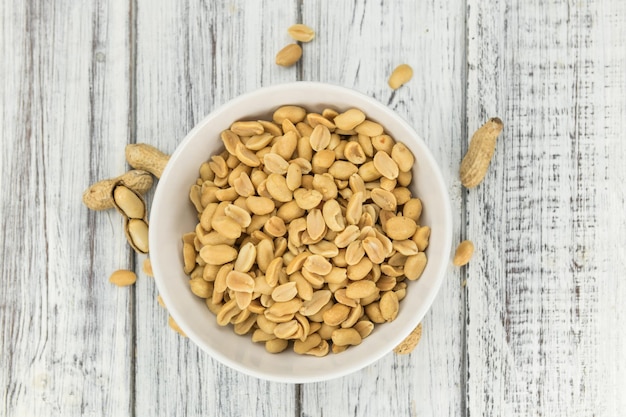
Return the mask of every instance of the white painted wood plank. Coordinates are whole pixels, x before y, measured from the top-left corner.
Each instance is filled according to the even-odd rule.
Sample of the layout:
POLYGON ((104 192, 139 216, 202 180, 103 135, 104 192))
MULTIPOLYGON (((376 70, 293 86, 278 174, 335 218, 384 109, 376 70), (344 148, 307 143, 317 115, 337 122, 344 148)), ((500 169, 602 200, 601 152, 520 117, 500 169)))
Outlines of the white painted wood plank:
MULTIPOLYGON (((461 156, 460 139, 463 135, 464 81, 464 1, 438 2, 341 2, 323 1, 303 3, 303 22, 317 29, 317 39, 303 47, 303 76, 304 80, 323 81, 352 87, 387 104, 408 120, 425 139, 440 165, 449 188, 455 214, 454 241, 459 239, 462 206, 461 191, 456 170, 461 156), (414 79, 394 93, 387 85, 388 76, 396 65, 407 62, 414 68, 414 79)), ((328 415, 463 415, 463 296, 459 271, 451 267, 437 299, 424 322, 424 337, 412 355, 402 357, 390 354, 364 370, 330 382, 301 386, 303 416, 328 415)))
POLYGON ((507 5, 479 0, 468 0, 468 77, 467 116, 470 133, 490 116, 502 116, 506 126, 484 184, 468 193, 468 237, 476 242, 477 254, 470 264, 467 295, 468 405, 469 415, 491 415, 610 416, 623 414, 625 381, 624 373, 625 335, 619 331, 624 318, 623 301, 626 291, 620 272, 624 265, 624 221, 615 214, 623 212, 626 150, 621 137, 625 126, 626 83, 623 74, 626 52, 623 45, 626 10, 619 2, 530 1, 507 5))
MULTIPOLYGON (((286 32, 287 27, 296 20, 297 10, 295 2, 180 2, 139 0, 137 10, 137 141, 149 143, 171 153, 190 129, 213 109, 242 93, 279 82, 296 81, 297 68, 282 69, 274 64, 274 54, 289 41, 286 32)), ((187 415, 280 416, 296 414, 295 385, 272 383, 246 376, 211 359, 188 340, 180 337, 167 327, 167 313, 156 304, 156 288, 153 282, 142 280, 137 284, 137 346, 136 415, 187 415)))
POLYGON ((1 352, 0 385, 3 390, 0 416, 29 416, 128 415, 131 404, 130 375, 132 368, 132 313, 129 309, 132 291, 114 288, 108 281, 108 273, 126 265, 128 251, 123 239, 121 220, 116 213, 92 213, 82 205, 81 194, 91 181, 120 173, 124 171, 123 148, 128 136, 128 13, 126 3, 98 1, 83 3, 65 1, 52 4, 40 2, 3 2, 0 8, 0 90, 0 141, 2 148, 0 159, 2 198, 0 208, 0 307, 1 352))

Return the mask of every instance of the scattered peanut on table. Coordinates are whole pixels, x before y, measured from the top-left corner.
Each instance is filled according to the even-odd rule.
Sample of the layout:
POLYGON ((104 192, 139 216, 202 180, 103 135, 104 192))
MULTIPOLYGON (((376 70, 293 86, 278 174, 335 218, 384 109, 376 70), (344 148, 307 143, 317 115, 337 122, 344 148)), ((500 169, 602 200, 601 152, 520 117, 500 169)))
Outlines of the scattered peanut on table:
POLYGON ((395 68, 390 76, 388 81, 388 85, 394 90, 398 89, 401 86, 406 83, 411 79, 413 75, 413 71, 411 67, 407 64, 401 64, 395 68))
POLYGON ((462 266, 467 264, 470 260, 474 252, 474 246, 472 242, 467 239, 459 244, 455 252, 455 255, 453 259, 453 264, 456 266, 462 266))

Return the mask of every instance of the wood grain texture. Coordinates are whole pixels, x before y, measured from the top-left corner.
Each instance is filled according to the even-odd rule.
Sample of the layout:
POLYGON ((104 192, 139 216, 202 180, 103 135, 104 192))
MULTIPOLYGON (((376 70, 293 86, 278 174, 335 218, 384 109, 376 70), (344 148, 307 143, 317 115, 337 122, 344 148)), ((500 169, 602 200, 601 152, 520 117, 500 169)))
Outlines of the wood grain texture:
MULTIPOLYGON (((426 141, 440 165, 449 188, 455 216, 454 240, 459 240, 462 206, 461 189, 456 171, 462 154, 458 143, 463 134, 464 82, 464 5, 463 1, 382 3, 367 1, 346 2, 304 1, 301 22, 316 28, 318 35, 314 41, 305 45, 302 63, 304 80, 321 81, 348 86, 373 97, 388 105, 406 119, 426 141), (414 78, 394 93, 386 83, 394 67, 407 62, 414 68, 414 78)), ((327 382, 302 386, 302 416, 331 415, 463 415, 463 409, 463 297, 459 270, 451 267, 434 305, 424 320, 424 334, 419 346, 409 357, 390 354, 364 370, 343 378, 327 382)))
MULTIPOLYGON (((137 4, 137 43, 136 88, 137 94, 136 141, 149 143, 171 153, 190 129, 212 110, 239 95, 266 85, 296 80, 296 68, 285 69, 274 65, 274 54, 289 41, 286 32, 288 25, 296 20, 297 9, 295 2, 223 2, 201 1, 182 2, 139 0, 137 4)), ((188 340, 180 337, 167 327, 167 313, 157 305, 155 282, 143 280, 137 284, 137 356, 135 398, 137 415, 200 415, 277 416, 294 415, 296 411, 295 385, 273 383, 246 376, 213 360, 188 340)))
POLYGON ((548 415, 552 416, 619 415, 624 408, 624 397, 617 391, 624 388, 624 332, 614 332, 623 323, 624 309, 618 307, 625 295, 626 287, 617 272, 624 263, 623 221, 613 217, 623 211, 625 170, 615 165, 626 157, 625 148, 613 126, 623 125, 626 88, 623 71, 626 52, 623 46, 625 7, 617 2, 531 1, 510 5, 468 0, 468 67, 467 122, 470 133, 490 116, 501 116, 506 125, 485 183, 467 194, 468 238, 474 241, 478 251, 468 269, 467 300, 468 410, 470 415, 548 415))
POLYGON ((33 2, 4 2, 0 8, 2 61, 0 65, 2 146, 0 187, 3 196, 0 210, 1 234, 0 290, 2 363, 0 381, 3 391, 0 415, 13 416, 128 415, 131 406, 130 377, 132 370, 131 348, 132 342, 131 290, 119 290, 108 283, 108 273, 127 264, 127 250, 121 230, 121 220, 116 213, 89 214, 82 205, 80 195, 93 179, 118 174, 124 170, 123 147, 127 140, 128 86, 128 13, 112 2, 97 1, 81 4, 70 1, 49 3, 33 2))

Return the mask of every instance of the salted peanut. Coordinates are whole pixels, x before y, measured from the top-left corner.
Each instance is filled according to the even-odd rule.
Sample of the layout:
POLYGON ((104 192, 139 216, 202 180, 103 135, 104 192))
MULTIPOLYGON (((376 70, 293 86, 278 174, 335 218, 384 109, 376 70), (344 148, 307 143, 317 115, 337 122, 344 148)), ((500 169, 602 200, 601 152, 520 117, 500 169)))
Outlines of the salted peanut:
POLYGON ((409 218, 413 219, 417 223, 421 215, 422 209, 422 204, 420 199, 416 198, 412 198, 404 204, 403 211, 403 216, 409 218))
POLYGON ((334 292, 334 297, 338 303, 340 303, 344 305, 352 308, 357 306, 357 302, 354 299, 347 297, 345 287, 334 292))
POLYGON ((221 326, 225 326, 229 324, 232 319, 242 311, 238 307, 235 299, 231 299, 222 306, 217 315, 217 324, 221 326))
POLYGON ((286 132, 282 137, 277 137, 271 149, 271 151, 280 155, 286 160, 290 160, 292 158, 293 154, 297 147, 298 141, 298 135, 297 130, 286 132))
POLYGON ((405 172, 401 171, 400 172, 397 179, 397 184, 398 186, 407 187, 411 184, 412 180, 412 172, 410 171, 405 172))
POLYGON ((255 167, 259 166, 261 162, 257 156, 254 152, 247 148, 242 144, 237 144, 235 151, 235 156, 244 164, 251 167, 255 167))
POLYGON ((295 191, 293 195, 295 200, 299 207, 306 210, 310 210, 318 206, 322 200, 323 196, 319 191, 315 190, 308 190, 300 188, 295 191))
POLYGON ((423 252, 428 247, 431 230, 429 226, 420 226, 416 231, 412 238, 412 239, 416 244, 420 252, 423 252))
POLYGON ((417 230, 417 225, 414 220, 406 217, 399 216, 395 216, 389 218, 384 224, 383 228, 388 237, 395 240, 404 240, 410 238, 414 235, 417 230))
POLYGON ((240 196, 245 197, 249 197, 255 195, 255 188, 248 175, 246 172, 242 172, 237 178, 233 180, 233 187, 236 193, 240 196))
POLYGON ((404 273, 403 268, 402 266, 392 266, 388 264, 385 264, 381 265, 381 273, 382 275, 387 277, 394 278, 400 277, 405 274, 404 273))
POLYGON ((308 161, 311 161, 313 157, 313 150, 310 143, 310 134, 312 133, 312 129, 309 125, 302 123, 298 123, 297 127, 302 137, 298 139, 297 148, 298 157, 308 161), (307 131, 302 130, 301 126, 306 126, 307 131))
POLYGON ((269 235, 273 237, 277 237, 284 236, 287 231, 284 221, 280 217, 276 216, 272 216, 267 222, 264 227, 264 231, 269 235))
POLYGON ((227 238, 235 239, 241 236, 242 226, 236 221, 232 218, 228 216, 224 215, 214 215, 214 216, 211 222, 213 229, 221 235, 227 238))
MULTIPOLYGON (((201 199, 202 199, 201 192, 201 187, 198 185, 193 185, 190 189, 190 191, 189 198, 198 213, 201 213, 204 207, 203 207, 201 199)), ((121 211, 119 208, 117 209, 121 211)))
POLYGON ((341 284, 346 282, 347 272, 345 268, 336 266, 333 266, 331 270, 325 277, 325 281, 329 284, 341 284))
POLYGON ((271 240, 264 239, 259 242, 256 247, 256 262, 261 272, 265 273, 270 263, 274 258, 274 249, 273 244, 271 240))
POLYGON ((348 317, 341 323, 341 327, 344 328, 352 328, 363 315, 364 309, 363 311, 363 306, 359 304, 357 304, 357 305, 351 308, 348 317))
POLYGON ((214 265, 223 265, 236 259, 237 257, 237 250, 231 246, 225 245, 204 245, 200 251, 200 256, 207 264, 214 265))
POLYGON ((365 194, 366 193, 366 189, 365 184, 362 178, 359 174, 354 174, 352 175, 351 175, 348 181, 350 189, 351 189, 353 193, 361 192, 365 194))
POLYGON ((307 25, 301 24, 294 24, 288 28, 288 33, 294 40, 302 42, 309 42, 315 38, 315 31, 307 25))
POLYGON ((362 178, 365 183, 374 181, 380 178, 382 175, 376 168, 373 161, 368 161, 360 166, 358 169, 358 175, 362 178))
POLYGON ((231 154, 235 154, 235 150, 238 143, 242 143, 239 137, 236 133, 231 130, 225 130, 221 132, 220 137, 227 151, 231 154))
POLYGON ((467 188, 472 188, 477 186, 484 179, 495 150, 497 138, 503 129, 503 122, 498 118, 491 118, 476 131, 472 136, 468 151, 462 160, 459 173, 462 184, 467 188))
POLYGON ((395 140, 389 135, 384 134, 382 135, 372 137, 372 144, 373 148, 377 151, 382 151, 390 155, 395 144, 395 140))
POLYGON ((317 346, 307 351, 305 354, 313 356, 320 357, 326 356, 329 352, 330 347, 329 346, 328 342, 326 340, 322 340, 320 344, 317 346))
MULTIPOLYGON (((305 122, 303 121, 304 122, 300 122, 296 123, 296 129, 300 135, 300 139, 305 138, 307 138, 301 143, 308 143, 308 150, 312 150, 310 147, 310 143, 309 139, 308 139, 313 131, 313 128, 305 122)), ((307 158, 301 154, 299 150, 298 149, 298 155, 301 157, 307 158)), ((299 139, 298 148, 301 146, 299 139)), ((309 159, 310 161, 310 156, 309 159)))
POLYGON ((412 194, 410 190, 408 188, 404 187, 398 187, 394 189, 393 188, 392 192, 396 198, 397 203, 399 206, 404 204, 412 199, 412 194))
POLYGON ((384 261, 385 257, 385 251, 382 244, 378 238, 374 237, 366 237, 362 242, 363 248, 366 254, 371 261, 376 264, 380 264, 384 261))
POLYGON ((250 304, 252 300, 252 293, 248 292, 234 292, 233 297, 236 301, 237 307, 243 311, 241 313, 231 320, 231 324, 236 324, 247 319, 250 313, 247 308, 250 304), (239 317, 244 315, 244 318, 240 319, 239 317))
POLYGON ((326 126, 332 133, 336 129, 336 125, 330 120, 326 118, 322 115, 317 113, 307 113, 306 120, 309 125, 314 128, 318 125, 326 126))
POLYGON ((264 131, 274 136, 279 136, 283 134, 282 130, 280 128, 277 124, 270 121, 264 120, 258 120, 259 123, 264 127, 264 131))
POLYGON ((381 291, 392 291, 397 283, 397 282, 396 278, 391 276, 383 275, 377 282, 376 280, 376 285, 380 292, 381 291))
POLYGON ((199 170, 199 175, 203 182, 210 181, 211 181, 215 178, 215 174, 214 173, 210 168, 208 162, 204 162, 201 166, 199 170))
POLYGON ((391 191, 396 188, 397 184, 397 179, 389 179, 385 177, 381 177, 380 182, 380 188, 383 189, 387 191, 391 191))
POLYGON ((202 245, 216 245, 223 244, 231 246, 235 243, 235 239, 228 238, 219 234, 218 232, 214 231, 201 236, 199 234, 198 237, 202 245))
POLYGON ((202 278, 206 281, 211 282, 215 281, 218 272, 221 266, 217 265, 208 265, 208 264, 204 266, 202 274, 202 278))
POLYGON ((213 285, 206 281, 201 278, 196 278, 189 281, 191 291, 197 296, 201 298, 205 298, 206 299, 211 297, 213 292, 213 285))
POLYGON ((392 255, 394 251, 393 244, 391 240, 377 228, 374 228, 375 237, 382 243, 384 257, 386 258, 392 255))
POLYGON ((268 266, 266 272, 265 278, 267 282, 270 287, 274 287, 279 283, 280 275, 284 273, 283 268, 283 258, 277 258, 272 260, 268 266))
POLYGON ((335 244, 325 240, 323 240, 318 243, 309 246, 309 250, 314 254, 320 255, 326 258, 332 258, 338 255, 339 250, 335 244))
POLYGON ((313 209, 309 211, 306 219, 308 235, 314 240, 320 239, 324 234, 326 230, 326 225, 321 210, 317 209, 313 209))
POLYGON ((374 326, 374 325, 371 321, 367 320, 361 320, 356 323, 353 327, 353 329, 357 331, 363 340, 364 339, 370 335, 373 330, 374 326))
POLYGON ((252 168, 244 164, 238 162, 237 160, 238 163, 230 172, 227 178, 228 184, 229 186, 234 187, 235 182, 241 175, 245 173, 246 175, 251 173, 252 172, 252 168))
MULTIPOLYGON (((250 311, 251 315, 262 315, 264 312, 265 308, 260 302, 259 298, 256 298, 251 301, 247 308, 248 311, 250 311)), ((251 295, 255 296, 258 295, 254 293, 251 295)))
POLYGON ((274 330, 277 325, 278 324, 274 322, 269 320, 262 314, 261 314, 256 317, 256 323, 259 329, 268 334, 273 334, 274 330))
POLYGON ((264 131, 263 125, 256 121, 237 121, 230 126, 230 130, 234 133, 239 136, 249 136, 262 134, 264 131))
POLYGON ((225 178, 228 174, 228 167, 225 160, 222 156, 218 155, 213 155, 208 163, 210 168, 214 172, 216 177, 225 178))
POLYGON ((277 302, 285 302, 289 301, 295 297, 298 293, 295 282, 290 282, 277 286, 272 292, 271 297, 277 302))
POLYGON ((326 149, 330 143, 331 138, 331 134, 329 130, 326 126, 320 124, 316 126, 310 136, 310 144, 312 149, 317 152, 326 149))
POLYGON ((370 157, 370 158, 374 156, 374 150, 370 136, 359 134, 356 137, 359 144, 363 150, 363 151, 366 156, 366 157, 370 157))
POLYGON ((238 198, 240 196, 239 195, 236 190, 232 187, 227 187, 229 188, 222 188, 215 191, 215 195, 216 199, 220 202, 227 201, 227 202, 231 202, 238 198))
POLYGON ((286 179, 287 187, 292 191, 294 191, 300 187, 302 183, 302 170, 300 166, 294 163, 290 163, 288 167, 286 175, 286 179))
MULTIPOLYGON (((255 325, 256 321, 256 315, 250 314, 249 310, 244 310, 237 318, 234 323, 233 329, 236 334, 240 335, 244 335, 249 333, 255 325), (244 313, 248 314, 245 319, 241 318, 244 313)), ((244 293, 244 296, 249 296, 249 295, 244 293)))
POLYGON ((300 138, 300 134, 294 123, 287 119, 284 119, 281 125, 283 132, 286 134, 291 132, 291 133, 295 134, 296 138, 300 138))
POLYGON ((271 213, 275 208, 275 203, 269 198, 253 196, 249 196, 246 200, 246 205, 249 210, 253 213, 257 215, 263 215, 271 213))
POLYGON ((388 322, 395 320, 398 314, 399 310, 399 302, 396 294, 392 291, 388 291, 383 294, 379 302, 379 306, 382 317, 388 322))
POLYGON ((343 161, 335 161, 328 169, 329 174, 331 174, 335 179, 344 180, 348 180, 351 175, 359 171, 359 168, 351 162, 343 161))
POLYGON ((321 174, 315 174, 312 183, 312 187, 322 195, 322 199, 325 201, 336 199, 338 193, 338 189, 334 179, 331 175, 327 173, 321 174))
POLYGON ((117 270, 110 275, 109 281, 114 284, 121 287, 133 285, 136 281, 137 278, 135 273, 133 271, 125 270, 117 270))
POLYGON ((225 215, 229 217, 235 221, 239 226, 245 228, 249 226, 251 222, 251 216, 247 211, 242 208, 238 206, 233 204, 229 204, 225 209, 225 215))
POLYGON ((276 338, 271 340, 267 340, 265 343, 265 348, 267 352, 277 354, 275 353, 280 353, 287 349, 288 345, 288 341, 280 338, 276 338))
POLYGON ((468 240, 465 240, 459 244, 456 250, 455 255, 452 263, 456 266, 462 266, 467 264, 470 260, 474 252, 474 246, 472 242, 468 240))
POLYGON ((302 48, 297 44, 289 44, 282 49, 278 52, 275 59, 275 63, 280 66, 289 67, 294 65, 301 58, 302 54, 302 48))
POLYGON ((270 215, 253 215, 252 218, 250 225, 246 228, 246 233, 249 234, 253 233, 256 230, 260 230, 270 218, 270 215))
POLYGON ((373 281, 365 280, 359 280, 349 284, 346 288, 346 296, 355 300, 365 298, 370 296, 378 292, 378 289, 373 281))
MULTIPOLYGON (((324 203, 322 210, 324 221, 330 230, 337 232, 341 232, 345 227, 344 219, 341 210, 339 203, 335 200, 329 200, 324 203)), ((349 244, 349 242, 345 245, 349 244)))
POLYGON ((290 280, 296 283, 297 294, 302 300, 306 301, 310 300, 313 296, 313 288, 309 282, 298 272, 290 275, 290 280))
POLYGON ((312 168, 312 165, 310 159, 308 160, 300 156, 299 157, 291 160, 290 163, 296 164, 296 165, 300 166, 303 175, 304 174, 305 175, 311 172, 312 168))
POLYGON ((362 339, 360 335, 356 330, 352 328, 346 329, 338 329, 333 332, 331 337, 334 344, 340 346, 353 345, 357 345, 361 343, 362 339))
POLYGON ((332 265, 327 259, 320 255, 309 255, 305 260, 303 267, 304 268, 313 273, 321 275, 326 275, 332 270, 332 265))
POLYGON ((362 214, 362 211, 364 199, 364 193, 358 192, 353 194, 349 200, 348 204, 346 208, 346 220, 349 224, 353 225, 357 224, 362 214))
MULTIPOLYGON (((256 329, 253 333, 251 338, 252 342, 256 343, 261 342, 265 342, 276 339, 276 337, 273 333, 267 333, 260 329, 256 329)), ((289 343, 286 341, 281 341, 287 343, 289 343)))
POLYGON ((364 307, 365 311, 365 313, 369 319, 370 320, 374 323, 380 324, 385 322, 385 320, 381 313, 379 303, 377 302, 372 302, 364 307))
POLYGON ((327 325, 332 326, 337 326, 347 319, 349 314, 351 310, 348 306, 338 303, 332 306, 331 308, 324 312, 323 316, 323 320, 327 325))
POLYGON ((323 149, 314 154, 311 162, 312 170, 313 174, 320 174, 324 173, 332 166, 335 161, 335 155, 334 151, 327 149, 323 149))
POLYGON ((357 265, 363 258, 365 254, 361 241, 357 240, 350 243, 346 249, 345 258, 346 263, 350 266, 357 265))
POLYGON ((235 266, 234 267, 236 271, 247 272, 251 270, 256 260, 256 248, 253 243, 249 242, 242 245, 239 251, 238 256, 235 262, 235 266))
MULTIPOLYGON (((400 254, 406 256, 411 256, 417 254, 419 250, 418 249, 416 243, 412 240, 409 239, 405 240, 394 240, 392 243, 394 249, 400 254)), ((400 266, 398 265, 391 265, 394 266, 400 266)))
POLYGON ((331 340, 332 334, 333 331, 337 330, 340 326, 331 326, 323 322, 321 322, 320 328, 318 331, 318 333, 322 339, 323 340, 331 340))
POLYGON ((404 144, 399 142, 393 145, 391 152, 391 157, 397 165, 401 172, 409 172, 412 168, 415 162, 415 159, 411 151, 404 144))
POLYGON ((356 141, 349 141, 344 146, 343 153, 346 159, 350 162, 356 165, 363 164, 366 160, 366 155, 361 145, 356 141))
POLYGON ((276 302, 270 306, 267 310, 268 313, 271 313, 277 316, 283 316, 291 314, 294 314, 300 310, 303 305, 303 301, 298 298, 292 298, 291 300, 284 302, 276 302))
POLYGON ((279 125, 281 125, 285 119, 289 120, 293 123, 297 123, 303 121, 306 116, 306 110, 302 107, 290 105, 280 107, 274 112, 272 117, 273 121, 279 125))
POLYGON ((272 173, 268 176, 266 184, 267 190, 272 197, 276 200, 282 202, 290 202, 293 198, 293 194, 287 185, 285 177, 281 175, 272 173))
POLYGON ((353 265, 349 265, 347 268, 347 277, 352 281, 357 281, 362 280, 369 274, 373 267, 372 261, 369 258, 363 257, 357 263, 353 265))
POLYGON ((419 253, 408 257, 404 266, 404 273, 406 277, 410 280, 417 280, 422 274, 426 266, 427 262, 427 258, 424 252, 419 253))
POLYGON ((317 313, 327 304, 328 304, 333 294, 328 290, 320 290, 314 292, 310 300, 306 300, 302 305, 299 311, 301 315, 307 316, 311 316, 317 313))
POLYGON ((190 274, 195 267, 196 263, 196 251, 193 244, 187 243, 183 243, 183 252, 184 270, 185 274, 190 274))
POLYGON ((334 241, 335 245, 339 248, 346 248, 349 244, 357 239, 361 233, 359 229, 356 225, 349 225, 342 231, 337 235, 334 241))
POLYGON ((333 121, 336 127, 343 130, 351 130, 353 129, 364 121, 366 117, 362 111, 358 109, 350 109, 345 112, 338 115, 333 119, 333 121))
POLYGON ((316 333, 309 335, 305 340, 296 340, 294 343, 294 352, 300 354, 304 354, 317 347, 322 341, 321 336, 316 333))
POLYGON ((411 67, 407 64, 401 64, 395 68, 389 78, 388 83, 390 87, 394 90, 398 89, 401 86, 406 83, 411 79, 413 75, 413 71, 411 67))
POLYGON ((354 128, 357 134, 362 134, 371 137, 381 135, 385 132, 384 131, 383 127, 379 124, 370 120, 365 120, 354 128))
POLYGON ((289 167, 289 163, 281 156, 277 154, 271 152, 263 156, 263 160, 265 167, 269 172, 282 175, 286 174, 289 167))
MULTIPOLYGON (((252 151, 259 151, 266 148, 272 141, 275 136, 271 133, 266 132, 259 135, 254 135, 249 137, 244 144, 246 148, 252 151)), ((233 151, 228 150, 232 154, 236 154, 236 143, 233 151)))
POLYGON ((397 202, 396 198, 393 193, 388 191, 381 188, 376 188, 371 191, 370 196, 373 202, 377 205, 384 210, 395 211, 397 207, 397 202))
POLYGON ((378 151, 375 155, 373 159, 374 165, 378 171, 385 177, 389 179, 396 179, 399 173, 399 169, 395 161, 391 158, 387 152, 382 151, 378 151))

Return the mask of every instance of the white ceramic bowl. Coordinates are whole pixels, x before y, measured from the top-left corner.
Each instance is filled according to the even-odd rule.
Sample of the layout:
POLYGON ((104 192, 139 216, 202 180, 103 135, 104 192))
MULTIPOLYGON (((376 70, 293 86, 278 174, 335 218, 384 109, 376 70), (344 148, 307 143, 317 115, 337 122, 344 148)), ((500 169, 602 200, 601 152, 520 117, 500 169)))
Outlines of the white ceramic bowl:
POLYGON ((345 375, 369 365, 388 353, 406 337, 422 319, 434 300, 443 278, 449 259, 452 226, 451 211, 447 189, 435 160, 423 141, 405 121, 386 106, 367 96, 347 88, 320 83, 297 82, 264 88, 234 99, 213 112, 201 121, 180 144, 172 156, 159 182, 152 205, 150 220, 150 256, 158 289, 172 317, 193 342, 218 361, 242 372, 260 378, 282 382, 300 383, 321 381, 345 375), (430 225, 432 232, 427 253, 429 261, 421 279, 409 283, 406 297, 400 304, 400 313, 395 321, 375 326, 373 333, 360 344, 340 354, 330 354, 322 358, 300 355, 287 351, 280 354, 271 354, 265 351, 263 344, 254 344, 249 336, 237 336, 230 327, 220 327, 202 300, 191 293, 183 267, 181 238, 183 234, 194 230, 197 220, 194 209, 188 198, 190 186, 196 182, 200 165, 223 147, 219 134, 235 120, 264 118, 270 120, 273 112, 277 107, 288 104, 302 105, 310 111, 320 112, 327 107, 343 110, 354 107, 363 110, 367 117, 383 125, 387 133, 411 149, 416 158, 413 174, 412 192, 423 200, 422 224, 430 225))

